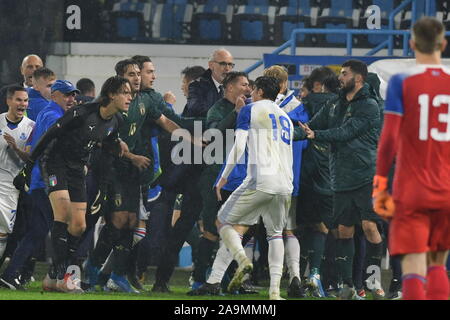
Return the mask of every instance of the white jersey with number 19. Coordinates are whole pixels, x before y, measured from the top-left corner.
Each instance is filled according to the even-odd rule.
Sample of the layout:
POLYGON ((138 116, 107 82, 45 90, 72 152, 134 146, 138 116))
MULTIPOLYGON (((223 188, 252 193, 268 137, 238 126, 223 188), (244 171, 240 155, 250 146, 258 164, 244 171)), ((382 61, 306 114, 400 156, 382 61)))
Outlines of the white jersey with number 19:
MULTIPOLYGON (((248 157, 247 175, 243 183, 248 189, 257 190, 271 194, 290 195, 293 189, 293 153, 292 149, 293 125, 287 114, 282 110, 273 101, 267 100, 261 100, 245 106, 241 110, 238 116, 236 130, 244 130, 248 133, 246 142, 248 157)), ((226 177, 226 168, 223 175, 226 177)))

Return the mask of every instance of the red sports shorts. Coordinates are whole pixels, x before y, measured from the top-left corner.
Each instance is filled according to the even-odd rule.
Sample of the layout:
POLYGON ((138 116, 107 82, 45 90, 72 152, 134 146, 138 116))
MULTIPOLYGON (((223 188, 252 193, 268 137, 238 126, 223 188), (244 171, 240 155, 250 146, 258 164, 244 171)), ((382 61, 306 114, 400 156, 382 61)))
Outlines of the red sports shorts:
POLYGON ((411 253, 419 253, 431 251, 444 251, 450 249, 450 209, 438 209, 434 210, 419 208, 408 207, 404 202, 399 201, 395 201, 396 208, 394 216, 390 224, 389 231, 389 250, 391 255, 401 255, 411 253))

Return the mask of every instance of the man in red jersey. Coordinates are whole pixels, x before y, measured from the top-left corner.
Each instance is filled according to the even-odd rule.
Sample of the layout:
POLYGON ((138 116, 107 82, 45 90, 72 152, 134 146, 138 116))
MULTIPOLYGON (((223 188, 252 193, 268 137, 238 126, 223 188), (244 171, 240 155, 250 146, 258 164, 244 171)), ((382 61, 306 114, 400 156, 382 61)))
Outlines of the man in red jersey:
POLYGON ((374 179, 374 209, 380 215, 386 218, 392 218, 389 240, 389 248, 392 255, 402 255, 403 285, 403 299, 438 299, 447 300, 449 296, 449 282, 446 271, 445 264, 450 246, 450 81, 450 69, 441 65, 441 52, 445 49, 447 42, 444 37, 445 29, 442 23, 433 18, 426 17, 419 20, 413 27, 410 44, 416 55, 417 66, 405 73, 397 74, 390 79, 385 106, 384 126, 379 144, 376 175, 374 179), (387 174, 396 156, 396 165, 392 199, 387 190, 387 174))

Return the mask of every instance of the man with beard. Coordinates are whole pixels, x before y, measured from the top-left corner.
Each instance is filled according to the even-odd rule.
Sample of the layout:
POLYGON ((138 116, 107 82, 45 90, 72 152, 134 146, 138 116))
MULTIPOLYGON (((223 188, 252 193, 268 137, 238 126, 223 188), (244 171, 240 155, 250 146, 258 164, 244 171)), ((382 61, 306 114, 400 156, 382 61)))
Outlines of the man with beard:
MULTIPOLYGON (((380 267, 383 247, 382 239, 376 223, 379 219, 373 210, 371 199, 371 184, 375 171, 376 152, 380 129, 380 110, 376 101, 370 91, 370 86, 364 82, 368 73, 366 64, 358 60, 348 60, 343 64, 339 78, 342 89, 336 99, 329 101, 331 108, 322 108, 308 124, 303 126, 310 140, 330 143, 330 168, 333 194, 333 201, 334 223, 338 230, 338 237, 336 247, 336 264, 337 270, 343 281, 343 287, 340 293, 340 299, 349 299, 356 298, 352 277, 353 256, 355 251, 353 237, 356 224, 361 224, 367 241, 367 249, 366 260, 367 266, 380 267)), ((371 288, 375 299, 384 297, 384 292, 378 279, 371 288)))

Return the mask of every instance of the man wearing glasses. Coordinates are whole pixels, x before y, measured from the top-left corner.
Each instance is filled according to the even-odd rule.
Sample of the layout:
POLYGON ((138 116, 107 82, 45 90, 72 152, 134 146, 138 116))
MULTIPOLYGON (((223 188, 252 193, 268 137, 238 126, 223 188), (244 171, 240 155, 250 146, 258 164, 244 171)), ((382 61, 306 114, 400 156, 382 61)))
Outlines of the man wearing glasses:
POLYGON ((221 85, 223 80, 228 72, 232 71, 235 65, 231 53, 227 50, 223 48, 214 51, 211 56, 208 65, 209 69, 197 80, 192 82, 189 86, 189 91, 187 99, 187 105, 183 111, 182 115, 186 117, 206 117, 207 112, 212 105, 221 98, 223 97, 223 89, 221 85))

